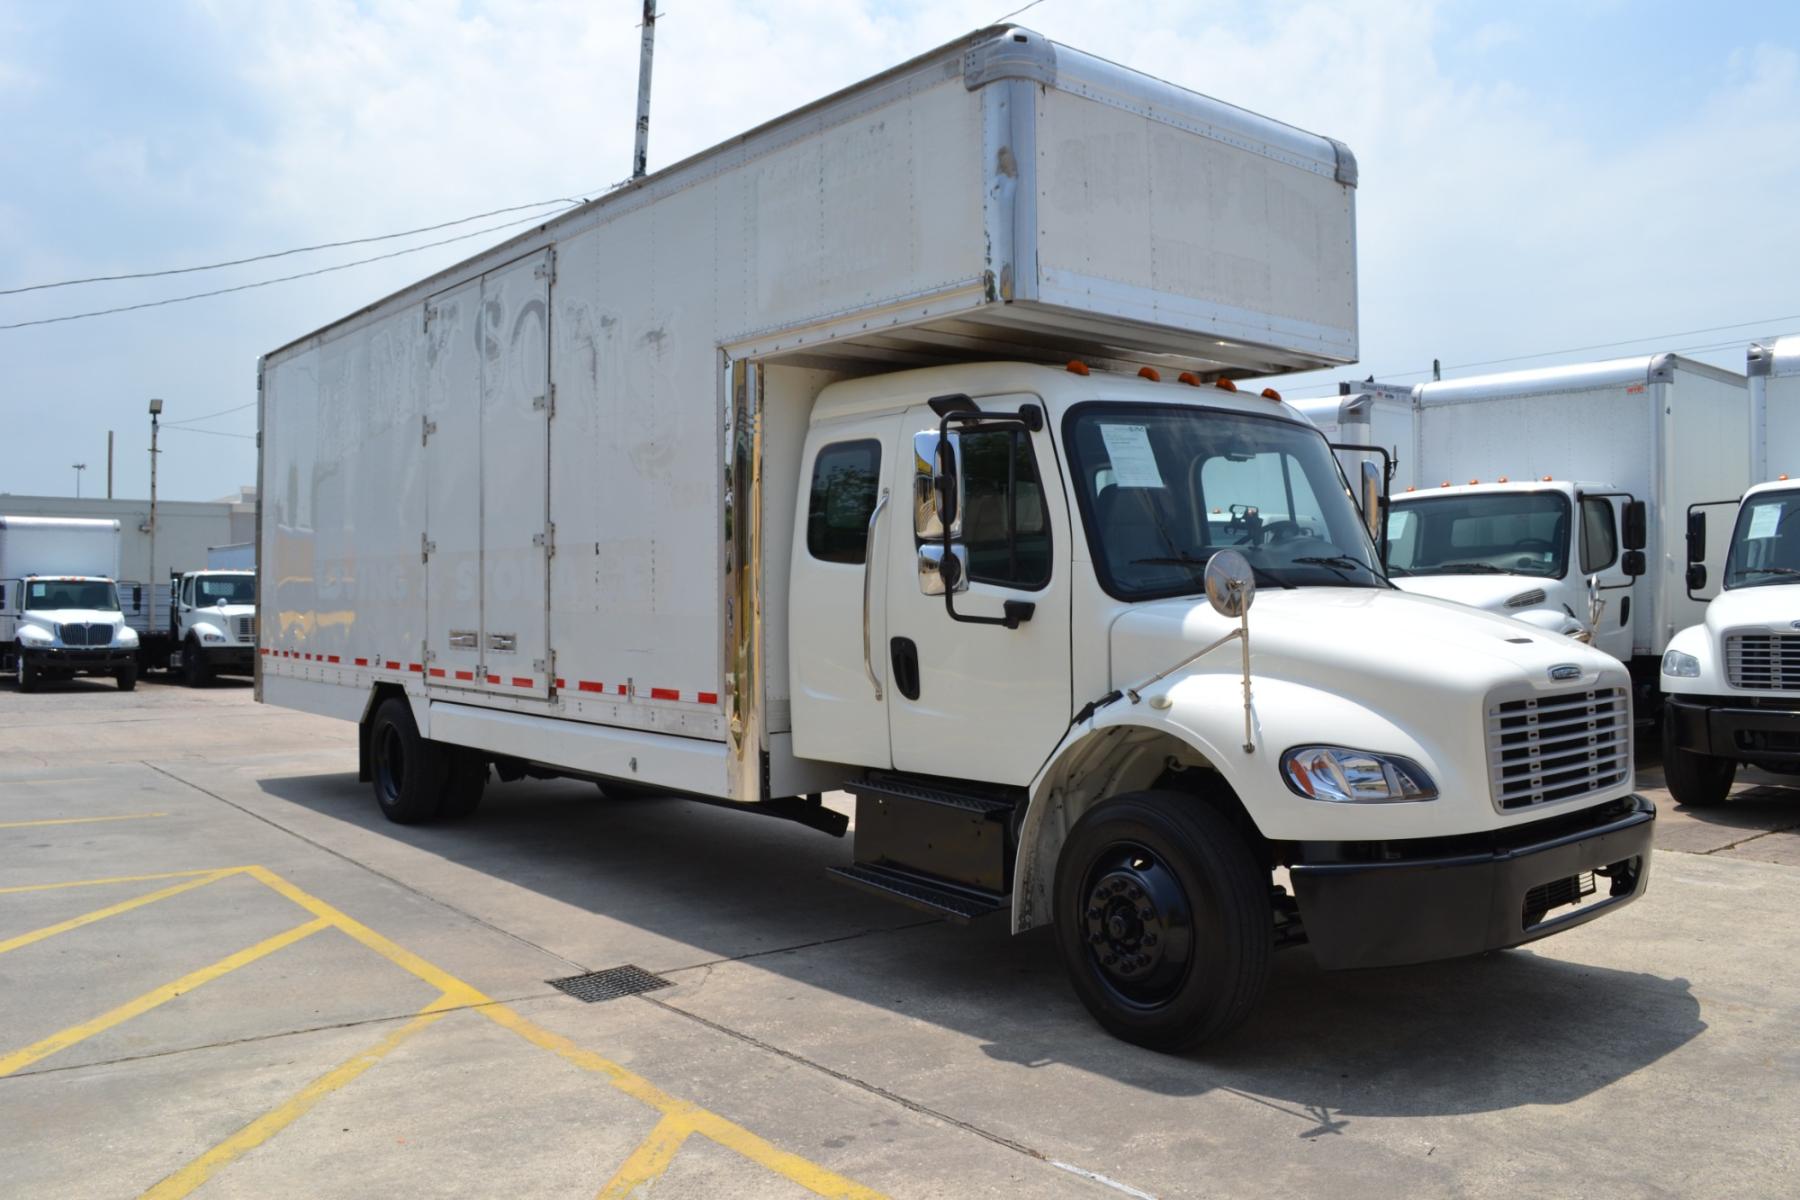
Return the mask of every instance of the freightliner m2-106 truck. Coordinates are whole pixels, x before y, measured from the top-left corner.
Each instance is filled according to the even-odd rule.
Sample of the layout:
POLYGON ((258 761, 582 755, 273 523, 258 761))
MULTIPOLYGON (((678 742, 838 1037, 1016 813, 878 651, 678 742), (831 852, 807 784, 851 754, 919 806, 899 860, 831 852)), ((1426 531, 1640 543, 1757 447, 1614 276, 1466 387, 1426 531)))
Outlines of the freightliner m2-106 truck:
POLYGON ((0 516, 0 675, 9 676, 21 691, 34 691, 41 681, 68 678, 79 674, 112 676, 122 691, 136 686, 139 639, 121 612, 116 578, 119 562, 120 530, 118 521, 110 519, 0 516))
POLYGON ((1783 774, 1800 774, 1800 590, 1800 491, 1800 335, 1750 345, 1747 356, 1750 402, 1749 454, 1754 485, 1735 506, 1720 500, 1692 505, 1687 514, 1688 587, 1697 595, 1713 584, 1721 589, 1706 606, 1703 620, 1673 637, 1662 661, 1661 683, 1665 698, 1663 761, 1670 792, 1683 804, 1706 807, 1726 800, 1740 762, 1783 774), (1707 535, 1709 520, 1730 530, 1728 541, 1707 535), (1708 555, 1710 541, 1714 557, 1724 555, 1723 574, 1708 555))
POLYGON ((1379 513, 1379 476, 1346 481, 1324 438, 1290 406, 1230 381, 1355 359, 1354 161, 1345 147, 1010 28, 993 28, 917 59, 611 194, 267 355, 261 364, 260 699, 359 723, 363 773, 395 821, 464 815, 493 771, 630 782, 845 832, 821 791, 856 795, 855 858, 834 872, 843 882, 959 920, 1000 912, 1016 931, 1053 924, 1075 991, 1107 1029, 1153 1047, 1187 1046, 1230 1027, 1253 1007, 1277 944, 1306 940, 1326 968, 1408 963, 1520 944, 1608 913, 1644 891, 1654 808, 1632 793, 1630 679, 1616 660, 1566 638, 1388 586, 1362 512, 1379 513))

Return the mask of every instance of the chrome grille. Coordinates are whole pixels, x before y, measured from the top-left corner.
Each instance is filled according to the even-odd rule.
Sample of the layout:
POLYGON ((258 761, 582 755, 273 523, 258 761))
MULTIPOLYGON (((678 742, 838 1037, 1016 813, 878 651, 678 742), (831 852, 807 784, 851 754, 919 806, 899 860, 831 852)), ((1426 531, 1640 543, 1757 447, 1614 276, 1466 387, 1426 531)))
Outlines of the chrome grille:
POLYGON ((1763 632, 1735 632, 1726 636, 1726 664, 1728 685, 1737 688, 1772 690, 1800 690, 1800 635, 1778 634, 1763 632))
POLYGON ((64 645, 69 647, 82 646, 107 646, 111 645, 113 628, 110 624, 91 624, 65 623, 58 626, 59 636, 64 645))
POLYGON ((237 618, 236 623, 236 632, 240 641, 253 641, 255 635, 254 618, 246 616, 237 618))
POLYGON ((1502 812, 1594 794, 1629 781, 1631 768, 1631 716, 1628 696, 1623 688, 1605 688, 1490 702, 1488 710, 1488 752, 1493 800, 1502 812))

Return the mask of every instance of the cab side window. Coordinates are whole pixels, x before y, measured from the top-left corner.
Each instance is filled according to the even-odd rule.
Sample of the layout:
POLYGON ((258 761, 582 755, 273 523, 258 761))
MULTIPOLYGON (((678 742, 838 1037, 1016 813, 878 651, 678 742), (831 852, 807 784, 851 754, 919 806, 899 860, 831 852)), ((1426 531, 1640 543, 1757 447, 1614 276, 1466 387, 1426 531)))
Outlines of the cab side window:
POLYGON ((1581 502, 1582 517, 1580 553, 1582 574, 1594 573, 1611 565, 1618 557, 1617 531, 1611 502, 1604 498, 1584 498, 1581 502))
POLYGON ((969 576, 972 581, 1031 590, 1040 589, 1050 581, 1052 563, 1050 527, 1041 484, 1028 434, 1020 430, 965 432, 960 437, 964 495, 963 541, 968 556, 969 576))
POLYGON ((880 442, 870 439, 830 444, 820 449, 814 466, 808 512, 807 547, 812 557, 821 561, 862 565, 866 558, 869 519, 876 503, 880 473, 880 442))

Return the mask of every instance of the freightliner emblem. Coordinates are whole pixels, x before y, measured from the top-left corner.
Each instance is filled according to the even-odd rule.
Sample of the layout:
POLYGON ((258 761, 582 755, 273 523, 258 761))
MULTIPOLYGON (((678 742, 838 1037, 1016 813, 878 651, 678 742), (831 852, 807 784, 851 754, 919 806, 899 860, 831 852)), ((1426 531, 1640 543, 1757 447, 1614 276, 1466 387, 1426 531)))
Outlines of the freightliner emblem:
POLYGON ((1576 664, 1559 664, 1548 668, 1548 676, 1553 681, 1566 681, 1579 678, 1581 674, 1581 668, 1576 664))

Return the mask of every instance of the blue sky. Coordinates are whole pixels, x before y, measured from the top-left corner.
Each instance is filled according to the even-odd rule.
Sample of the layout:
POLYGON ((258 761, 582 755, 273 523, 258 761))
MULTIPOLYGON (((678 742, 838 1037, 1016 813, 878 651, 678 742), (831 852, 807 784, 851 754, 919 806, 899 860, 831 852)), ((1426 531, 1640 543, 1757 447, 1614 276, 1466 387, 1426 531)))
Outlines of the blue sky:
MULTIPOLYGON (((1367 2, 1358 3, 1046 0, 1018 19, 1062 41, 1349 143, 1358 155, 1363 364, 1342 375, 1416 378, 1435 355, 1448 365, 1739 322, 1775 322, 1621 348, 1618 353, 1703 346, 1702 358, 1739 368, 1751 337, 1799 330, 1800 26, 1788 4, 1367 2)), ((598 190, 628 174, 636 53, 637 0, 165 0, 161 3, 0 1, 0 288, 85 275, 183 265, 428 224, 499 206, 598 190)), ((118 493, 147 491, 147 397, 163 396, 173 423, 253 401, 256 356, 503 236, 495 235, 302 282, 118 316, 0 332, 0 492, 69 492, 76 460, 90 464, 83 490, 101 488, 106 429, 119 431, 118 493)), ((1001 16, 1009 4, 792 0, 778 5, 685 0, 659 24, 652 169, 1001 16)), ((211 499, 254 480, 253 413, 247 409, 165 435, 159 485, 165 496, 211 499)), ((364 256, 354 248, 185 277, 0 296, 0 324, 198 291, 364 256)), ((1285 380, 1289 394, 1322 390, 1331 380, 1285 380)))

